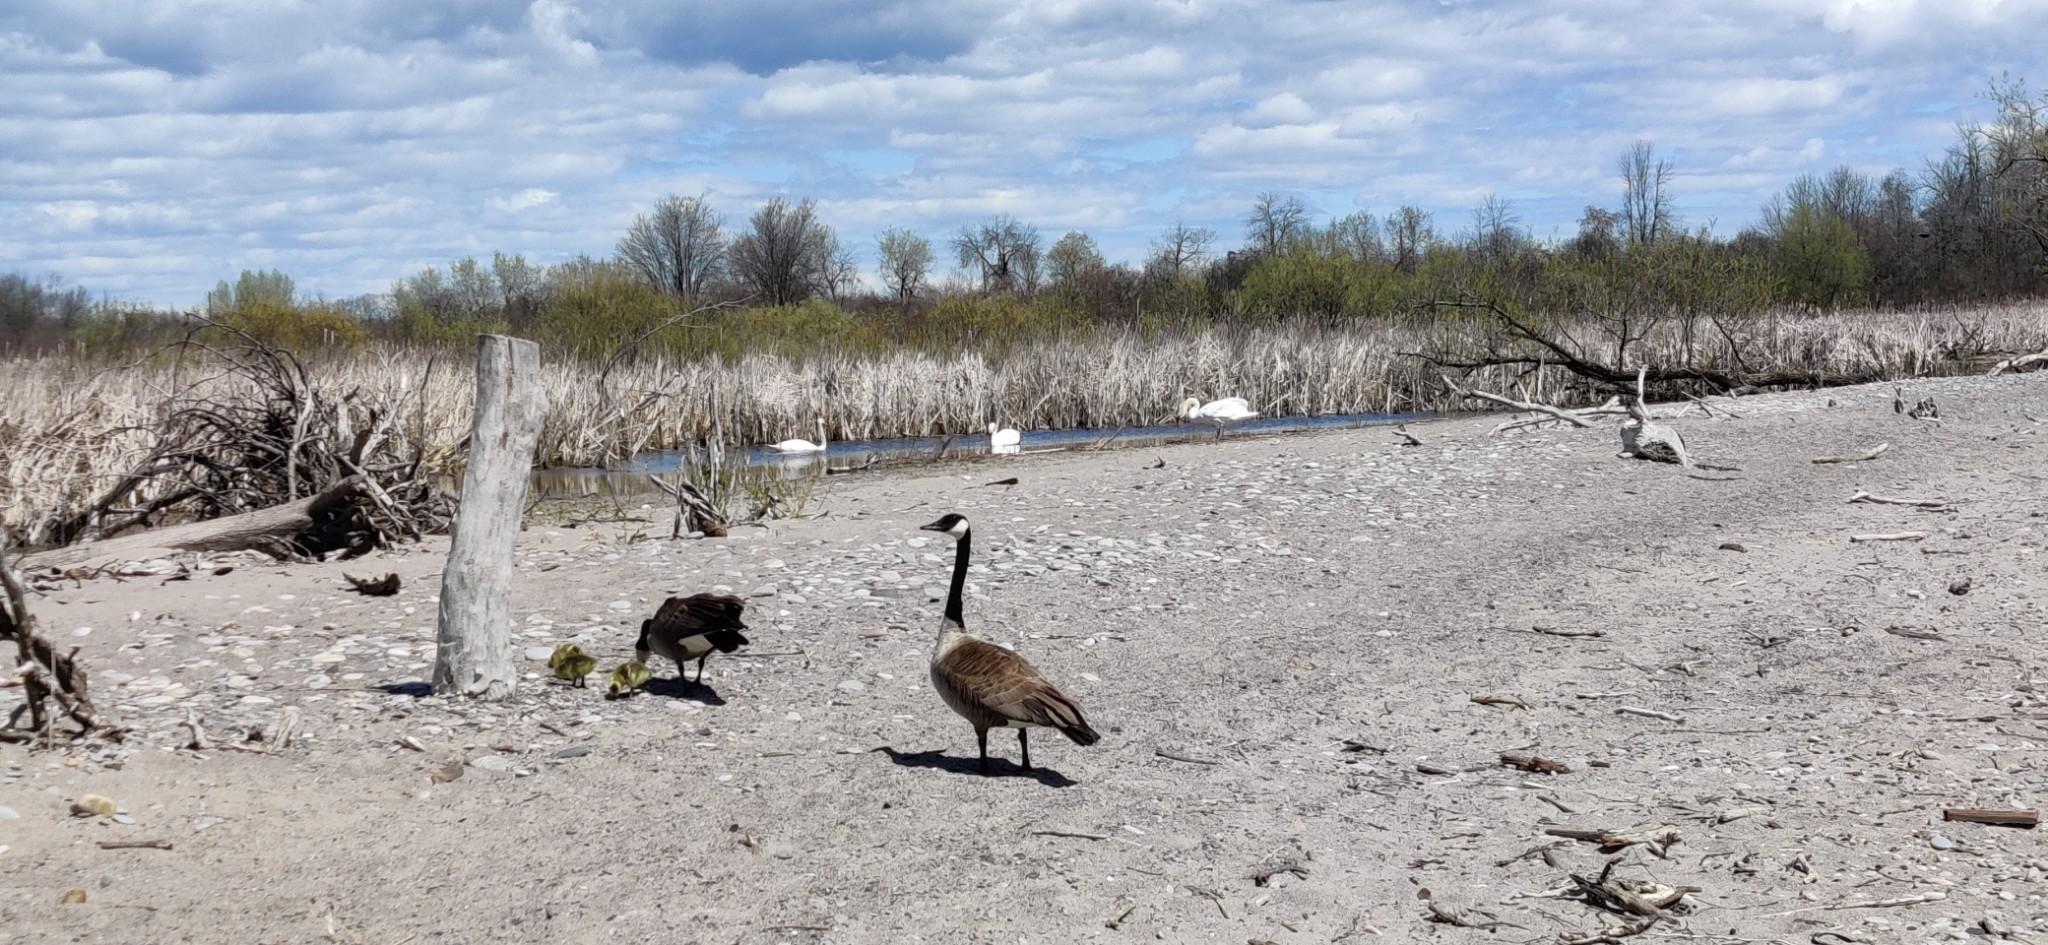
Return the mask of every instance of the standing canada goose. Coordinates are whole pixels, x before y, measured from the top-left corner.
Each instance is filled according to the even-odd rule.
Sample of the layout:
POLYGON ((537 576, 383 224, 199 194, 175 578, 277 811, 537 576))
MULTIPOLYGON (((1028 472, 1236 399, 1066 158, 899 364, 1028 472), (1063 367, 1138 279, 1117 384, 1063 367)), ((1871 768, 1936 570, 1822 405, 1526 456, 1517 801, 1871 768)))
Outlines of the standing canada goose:
POLYGON ((920 529, 948 533, 956 539, 956 557, 949 595, 930 665, 931 681, 946 704, 975 727, 979 746, 981 771, 988 772, 987 730, 996 727, 1017 728, 1023 769, 1031 770, 1028 748, 1028 727, 1037 726, 1055 728, 1081 746, 1093 745, 1100 737, 1087 723, 1078 704, 1049 682, 1022 655, 967 634, 962 621, 962 601, 970 554, 970 528, 964 516, 953 512, 920 529))
POLYGON ((1021 442, 1021 434, 1019 430, 1008 428, 1000 428, 997 423, 991 422, 988 427, 992 452, 999 453, 1016 452, 1021 442))
POLYGON ((1259 413, 1250 409, 1248 401, 1238 397, 1224 398, 1204 404, 1197 397, 1189 397, 1179 405, 1179 419, 1209 423, 1216 427, 1220 441, 1225 424, 1256 418, 1259 413))
POLYGON ((798 438, 789 439, 770 445, 769 449, 782 453, 793 454, 826 452, 828 447, 825 422, 819 417, 817 424, 819 440, 815 443, 798 438))
POLYGON ((740 619, 745 605, 743 599, 727 595, 698 594, 687 597, 667 599, 654 617, 643 622, 635 648, 637 661, 646 665, 652 652, 677 663, 679 679, 686 678, 685 662, 694 659, 698 664, 697 682, 701 683, 704 665, 712 651, 731 653, 749 642, 740 631, 747 628, 740 619))

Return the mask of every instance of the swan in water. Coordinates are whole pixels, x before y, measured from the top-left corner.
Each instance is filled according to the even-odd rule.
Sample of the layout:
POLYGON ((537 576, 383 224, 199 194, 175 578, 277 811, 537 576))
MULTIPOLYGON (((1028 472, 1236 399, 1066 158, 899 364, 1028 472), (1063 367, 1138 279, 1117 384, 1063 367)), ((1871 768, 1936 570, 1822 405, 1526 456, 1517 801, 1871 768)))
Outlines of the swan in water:
POLYGON ((996 422, 991 422, 988 427, 992 452, 998 454, 1010 454, 1020 452, 1021 434, 1017 429, 1000 428, 996 422))
POLYGON ((1239 397, 1224 398, 1204 404, 1199 398, 1189 397, 1179 405, 1179 419, 1207 423, 1216 427, 1219 440, 1226 424, 1259 417, 1259 412, 1250 409, 1248 401, 1239 397))
POLYGON ((813 453, 826 452, 828 444, 824 421, 820 417, 817 422, 819 438, 816 443, 801 439, 793 438, 770 445, 768 449, 787 454, 813 453))

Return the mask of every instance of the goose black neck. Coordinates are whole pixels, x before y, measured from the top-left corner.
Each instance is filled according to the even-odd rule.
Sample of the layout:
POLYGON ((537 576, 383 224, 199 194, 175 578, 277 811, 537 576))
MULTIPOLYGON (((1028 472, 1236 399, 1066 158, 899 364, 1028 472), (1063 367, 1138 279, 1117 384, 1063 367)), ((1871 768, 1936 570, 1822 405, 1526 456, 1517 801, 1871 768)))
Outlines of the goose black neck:
POLYGON ((956 543, 956 559, 944 617, 955 625, 964 627, 963 614, 963 597, 970 556, 971 530, 962 532, 956 543))

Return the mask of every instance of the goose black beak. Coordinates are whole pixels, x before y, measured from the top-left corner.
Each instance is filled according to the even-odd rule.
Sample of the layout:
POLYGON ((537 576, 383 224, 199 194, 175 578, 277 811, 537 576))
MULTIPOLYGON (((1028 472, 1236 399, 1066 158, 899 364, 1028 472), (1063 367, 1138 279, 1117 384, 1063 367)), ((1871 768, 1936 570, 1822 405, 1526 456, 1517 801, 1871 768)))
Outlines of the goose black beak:
POLYGON ((919 530, 942 531, 946 530, 939 521, 919 526, 919 530))

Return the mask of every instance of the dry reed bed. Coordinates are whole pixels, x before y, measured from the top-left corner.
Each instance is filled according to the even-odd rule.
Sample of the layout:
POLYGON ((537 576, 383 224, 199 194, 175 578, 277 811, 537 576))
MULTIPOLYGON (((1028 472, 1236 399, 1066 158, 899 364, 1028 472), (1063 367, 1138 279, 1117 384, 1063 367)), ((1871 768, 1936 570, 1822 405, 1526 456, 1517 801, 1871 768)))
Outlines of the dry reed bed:
MULTIPOLYGON (((1423 322, 1377 321, 1335 328, 1299 325, 1197 331, 1149 338, 1136 335, 1093 336, 1019 345, 1000 356, 900 350, 869 358, 825 353, 799 362, 772 355, 682 364, 655 359, 626 364, 603 376, 586 364, 552 359, 543 369, 551 406, 537 455, 541 465, 598 465, 643 451, 711 443, 738 446, 814 434, 816 418, 824 419, 834 440, 977 432, 992 420, 1031 429, 1142 425, 1164 421, 1183 397, 1245 396, 1269 416, 1454 409, 1432 364, 1405 352, 1427 352, 1450 360, 1475 359, 1493 351, 1500 336, 1488 321, 1474 315, 1423 322)), ((251 395, 235 378, 207 374, 188 359, 104 368, 56 358, 8 362, 0 373, 0 518, 17 525, 86 503, 151 453, 153 420, 174 389, 225 399, 251 395)), ((1955 368, 1954 351, 2030 352, 2048 347, 2048 308, 2035 304, 1946 311, 1761 317, 1740 324, 1741 365, 1720 331, 1702 320, 1688 336, 1676 319, 1659 322, 1633 351, 1632 362, 1756 369, 1787 367, 1873 377, 1909 377, 1955 368)), ((397 434, 424 447, 432 469, 458 470, 473 397, 473 366, 463 357, 390 348, 315 360, 312 373, 339 394, 354 390, 359 405, 398 413, 397 434)), ((1593 394, 1563 371, 1492 368, 1472 374, 1472 385, 1569 403, 1593 394)), ((1554 320, 1551 324, 1605 357, 1599 322, 1554 320)))

